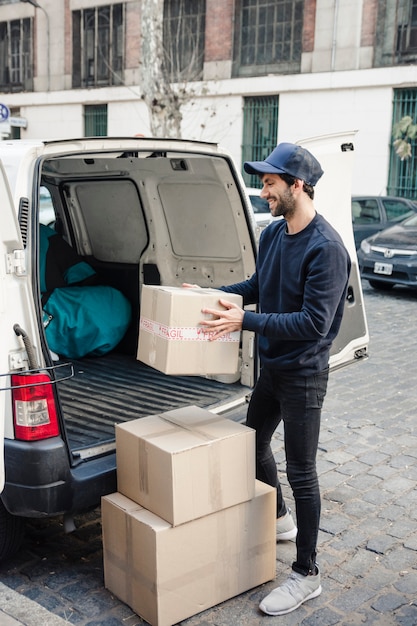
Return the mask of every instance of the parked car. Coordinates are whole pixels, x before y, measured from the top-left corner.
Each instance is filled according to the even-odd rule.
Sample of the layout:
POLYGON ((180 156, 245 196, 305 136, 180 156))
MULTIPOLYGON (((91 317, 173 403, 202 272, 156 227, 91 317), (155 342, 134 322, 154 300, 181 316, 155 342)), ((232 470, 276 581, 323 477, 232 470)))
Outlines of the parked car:
POLYGON ((375 289, 388 290, 392 289, 396 283, 412 287, 417 287, 417 213, 398 224, 384 230, 369 238, 362 241, 360 248, 357 252, 361 276, 369 281, 370 285, 375 289))
POLYGON ((269 203, 265 199, 260 197, 261 189, 255 188, 247 188, 247 189, 254 213, 255 218, 257 225, 262 226, 268 225, 271 220, 271 216, 269 207, 269 203))
POLYGON ((402 221, 417 211, 417 202, 410 199, 390 196, 352 196, 352 216, 355 244, 357 249, 359 249, 361 241, 390 226, 402 221))

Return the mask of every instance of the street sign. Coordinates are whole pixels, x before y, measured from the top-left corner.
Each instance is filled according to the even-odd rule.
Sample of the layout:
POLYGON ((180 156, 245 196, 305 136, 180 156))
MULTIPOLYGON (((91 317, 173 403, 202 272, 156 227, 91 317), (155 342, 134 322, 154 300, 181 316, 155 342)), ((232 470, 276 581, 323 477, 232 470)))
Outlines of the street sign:
POLYGON ((10 115, 10 111, 7 105, 0 103, 0 122, 5 122, 9 119, 10 115))
POLYGON ((13 127, 17 127, 26 128, 27 126, 27 120, 26 118, 18 117, 10 117, 9 120, 11 126, 13 127))

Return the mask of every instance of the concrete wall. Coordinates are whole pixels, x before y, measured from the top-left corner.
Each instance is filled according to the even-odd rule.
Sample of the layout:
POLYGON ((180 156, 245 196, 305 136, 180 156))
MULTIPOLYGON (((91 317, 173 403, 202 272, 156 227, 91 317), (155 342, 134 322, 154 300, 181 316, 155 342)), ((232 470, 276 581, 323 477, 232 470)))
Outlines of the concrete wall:
POLYGON ((183 127, 185 136, 203 140, 216 140, 231 152, 237 163, 241 162, 242 120, 243 96, 279 93, 279 108, 278 141, 295 141, 320 135, 353 130, 357 131, 355 144, 356 154, 353 181, 353 192, 357 194, 386 194, 391 136, 393 88, 413 84, 415 67, 393 68, 351 72, 292 76, 269 77, 224 81, 211 85, 217 96, 203 97, 185 111, 183 127))
MULTIPOLYGON (((217 142, 230 151, 236 162, 241 164, 241 152, 244 96, 279 94, 279 120, 277 141, 295 141, 324 134, 356 130, 356 162, 353 180, 353 192, 359 194, 385 194, 387 182, 392 110, 393 87, 411 84, 415 73, 414 66, 386 69, 309 75, 251 78, 204 83, 204 95, 195 95, 183 109, 183 137, 217 142)), ((83 136, 83 104, 108 103, 108 134, 112 136, 130 136, 140 133, 149 135, 149 118, 147 109, 140 97, 139 89, 117 88, 57 92, 48 94, 45 103, 45 94, 9 94, 8 106, 20 105, 21 116, 28 119, 27 129, 21 131, 22 138, 65 138, 83 136)))

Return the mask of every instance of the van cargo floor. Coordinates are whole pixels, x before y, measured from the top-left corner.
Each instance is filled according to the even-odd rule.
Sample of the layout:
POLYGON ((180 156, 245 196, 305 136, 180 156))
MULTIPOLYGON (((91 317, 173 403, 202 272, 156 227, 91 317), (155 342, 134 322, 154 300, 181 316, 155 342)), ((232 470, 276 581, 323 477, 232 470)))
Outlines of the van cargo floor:
POLYGON ((251 391, 239 383, 227 384, 201 377, 181 376, 169 376, 159 372, 137 361, 134 357, 118 354, 111 354, 98 358, 85 358, 79 361, 73 360, 74 376, 57 384, 71 450, 76 450, 99 446, 114 441, 114 425, 118 423, 190 405, 195 405, 206 408, 234 400, 246 395, 251 391))

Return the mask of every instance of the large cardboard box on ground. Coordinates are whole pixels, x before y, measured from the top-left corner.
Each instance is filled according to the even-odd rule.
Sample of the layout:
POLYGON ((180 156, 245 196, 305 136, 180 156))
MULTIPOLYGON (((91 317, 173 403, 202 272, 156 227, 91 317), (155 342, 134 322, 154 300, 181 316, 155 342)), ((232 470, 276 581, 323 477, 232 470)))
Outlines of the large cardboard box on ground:
POLYGON ((116 425, 116 450, 118 491, 175 526, 194 519, 251 499, 254 495, 255 481, 255 430, 195 406, 189 406, 159 414, 116 425))
POLYGON ((276 489, 256 480, 255 497, 249 501, 173 528, 165 521, 119 493, 106 496, 102 499, 102 513, 105 586, 113 593, 153 626, 171 626, 182 620, 274 578, 276 565, 276 489))
POLYGON ((237 374, 239 367, 239 346, 240 332, 229 333, 217 340, 210 341, 210 332, 199 323, 204 319, 212 319, 211 315, 201 313, 203 308, 224 309, 218 301, 221 297, 242 307, 242 296, 211 289, 179 288, 143 285, 141 295, 140 327, 137 359, 164 373, 174 375, 212 375, 237 374))

